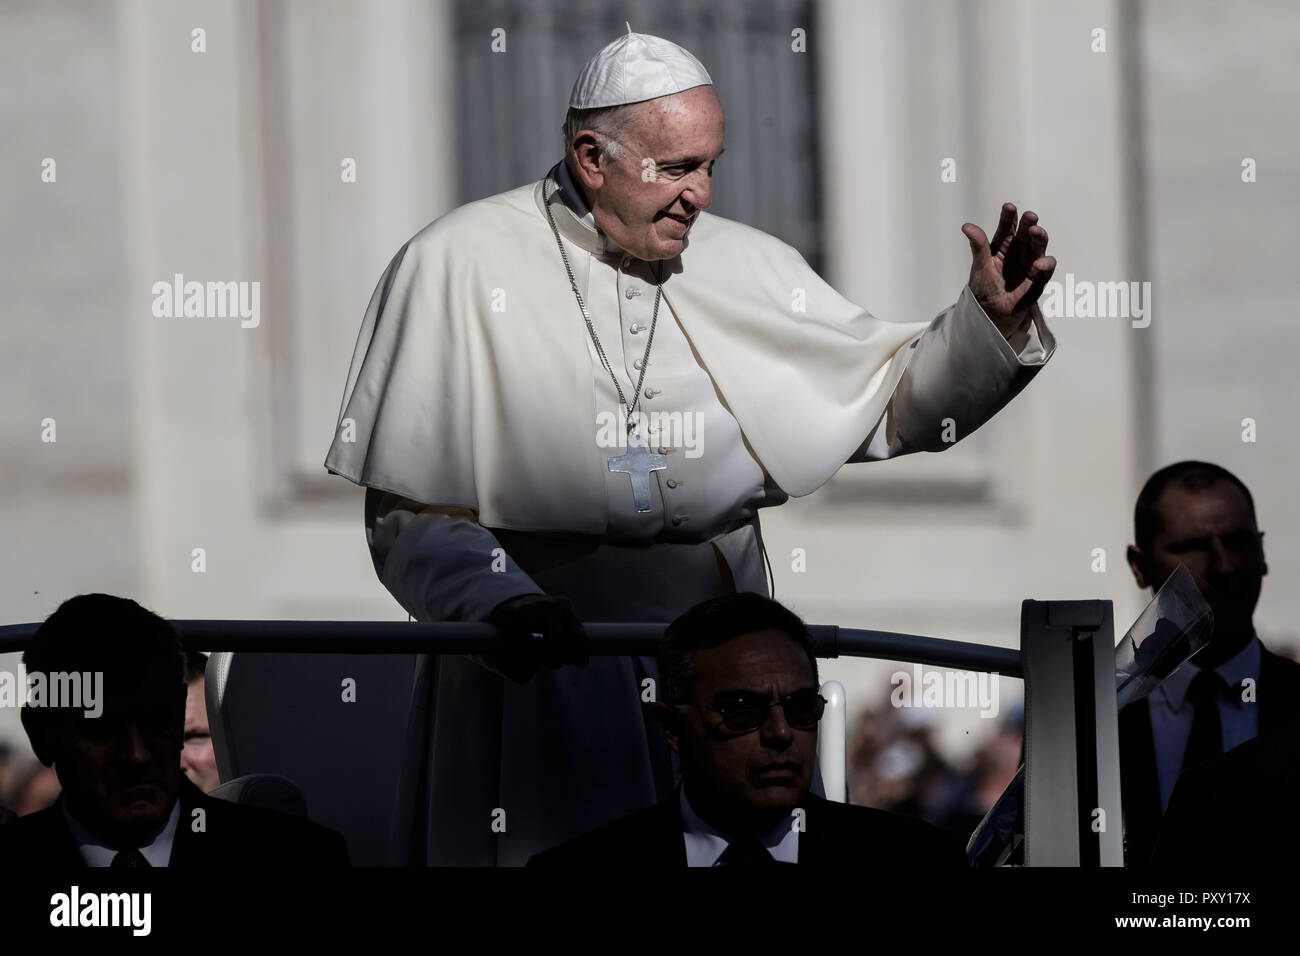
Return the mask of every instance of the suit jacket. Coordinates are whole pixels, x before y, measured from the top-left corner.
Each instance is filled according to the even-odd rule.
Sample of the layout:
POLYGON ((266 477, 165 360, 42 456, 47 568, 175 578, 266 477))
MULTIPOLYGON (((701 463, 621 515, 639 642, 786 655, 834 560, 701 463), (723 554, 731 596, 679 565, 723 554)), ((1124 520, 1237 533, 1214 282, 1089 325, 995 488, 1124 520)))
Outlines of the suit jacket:
MULTIPOLYGON (((806 812, 805 829, 799 836, 798 864, 809 866, 848 866, 878 861, 893 867, 969 868, 969 863, 958 841, 945 831, 924 822, 882 810, 835 803, 808 793, 801 805, 806 812)), ((687 862, 679 797, 675 792, 671 798, 531 858, 528 866, 629 868, 685 868, 687 862)))
MULTIPOLYGON (((1127 843, 1126 858, 1131 865, 1150 862, 1160 827, 1162 810, 1148 700, 1144 698, 1119 712, 1119 725, 1122 801, 1127 843)), ((1291 719, 1300 715, 1300 665, 1261 648, 1261 668, 1256 690, 1259 709, 1259 736, 1264 736, 1286 726, 1291 719)))
MULTIPOLYGON (((236 866, 313 867, 340 867, 348 865, 347 848, 340 833, 303 819, 209 797, 183 776, 179 796, 180 812, 168 867, 200 869, 236 866), (205 832, 192 831, 193 811, 199 807, 205 811, 205 832)), ((7 864, 14 862, 41 869, 85 869, 85 864, 63 817, 61 796, 52 807, 21 817, 0 829, 0 860, 7 864)))
POLYGON ((1154 860, 1161 867, 1204 867, 1218 870, 1290 865, 1300 856, 1300 818, 1295 811, 1300 802, 1300 717, 1284 728, 1255 737, 1206 764, 1189 769, 1176 784, 1161 827, 1154 860))

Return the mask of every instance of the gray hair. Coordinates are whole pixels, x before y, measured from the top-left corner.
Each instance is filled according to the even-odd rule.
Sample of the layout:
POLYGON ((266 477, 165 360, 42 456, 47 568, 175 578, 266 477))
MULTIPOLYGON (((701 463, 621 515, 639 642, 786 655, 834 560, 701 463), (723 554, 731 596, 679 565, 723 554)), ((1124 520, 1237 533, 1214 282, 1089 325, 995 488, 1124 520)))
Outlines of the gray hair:
POLYGON ((620 143, 635 120, 636 103, 589 109, 568 109, 562 128, 564 139, 565 161, 572 172, 571 150, 574 137, 583 129, 593 130, 603 136, 602 150, 613 160, 620 159, 624 151, 620 143))

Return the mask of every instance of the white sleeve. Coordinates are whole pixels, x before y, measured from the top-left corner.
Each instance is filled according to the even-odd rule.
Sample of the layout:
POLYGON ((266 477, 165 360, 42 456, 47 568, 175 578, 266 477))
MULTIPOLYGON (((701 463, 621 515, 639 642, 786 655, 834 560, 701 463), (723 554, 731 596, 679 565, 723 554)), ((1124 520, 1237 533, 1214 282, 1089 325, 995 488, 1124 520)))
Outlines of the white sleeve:
POLYGON ((941 313, 911 345, 912 356, 882 416, 848 462, 881 460, 923 450, 941 451, 977 429, 1019 393, 1045 364, 1056 348, 1056 341, 1035 303, 1026 326, 1006 339, 966 287, 955 304, 941 313))
POLYGON ((508 557, 493 534, 477 522, 474 512, 463 508, 431 506, 387 492, 367 488, 365 503, 366 535, 377 574, 386 588, 417 621, 482 621, 501 602, 520 595, 544 593, 540 587, 508 557))

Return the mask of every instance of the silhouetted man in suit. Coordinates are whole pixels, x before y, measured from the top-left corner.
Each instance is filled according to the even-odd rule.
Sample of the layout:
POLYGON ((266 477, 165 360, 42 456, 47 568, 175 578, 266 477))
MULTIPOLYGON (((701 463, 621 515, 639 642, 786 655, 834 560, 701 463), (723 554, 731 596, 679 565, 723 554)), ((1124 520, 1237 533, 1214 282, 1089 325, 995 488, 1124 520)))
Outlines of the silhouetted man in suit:
POLYGON ((1300 764, 1300 717, 1286 726, 1256 737, 1207 762, 1191 768, 1181 775, 1170 799, 1157 842, 1155 861, 1158 866, 1182 869, 1200 867, 1216 871, 1275 869, 1288 872, 1300 855, 1300 764))
POLYGON ((661 699, 654 711, 667 743, 680 758, 683 785, 670 799, 534 857, 529 864, 574 867, 670 867, 786 863, 808 865, 845 865, 877 861, 905 867, 961 867, 968 864, 958 844, 946 833, 923 822, 884 811, 829 802, 810 793, 817 741, 817 726, 825 701, 820 697, 816 658, 803 621, 779 603, 751 592, 713 598, 689 610, 669 626, 660 650, 661 699))
POLYGON ((1300 665, 1268 652, 1260 642, 1253 626, 1253 615, 1267 569, 1252 497, 1244 484, 1227 470, 1207 462, 1183 461, 1153 473, 1139 495, 1135 511, 1135 541, 1126 554, 1139 587, 1157 589, 1181 563, 1189 570, 1214 614, 1214 631, 1208 644, 1145 699, 1125 708, 1119 715, 1122 793, 1126 833, 1126 858, 1130 865, 1149 862, 1161 819, 1180 774, 1244 742, 1282 726, 1300 711, 1300 665))
POLYGON ((346 866, 346 848, 339 833, 304 820, 207 797, 183 776, 180 759, 186 702, 185 661, 178 635, 170 624, 128 599, 92 593, 67 600, 39 627, 22 659, 30 683, 41 674, 47 693, 29 696, 20 715, 36 755, 45 764, 54 766, 63 789, 55 805, 0 827, 0 858, 33 866, 58 868, 111 867, 346 866))

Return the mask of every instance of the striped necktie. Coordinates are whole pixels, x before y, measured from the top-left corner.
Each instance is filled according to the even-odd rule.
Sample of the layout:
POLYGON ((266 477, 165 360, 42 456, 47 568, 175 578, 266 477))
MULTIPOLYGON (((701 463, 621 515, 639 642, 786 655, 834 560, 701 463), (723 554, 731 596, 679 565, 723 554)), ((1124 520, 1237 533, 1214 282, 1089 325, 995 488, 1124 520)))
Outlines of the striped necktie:
POLYGON ((152 866, 139 850, 134 848, 118 852, 111 861, 110 868, 151 868, 152 866))

